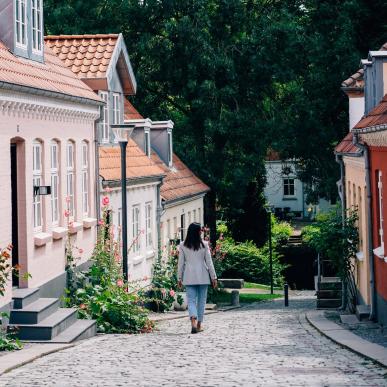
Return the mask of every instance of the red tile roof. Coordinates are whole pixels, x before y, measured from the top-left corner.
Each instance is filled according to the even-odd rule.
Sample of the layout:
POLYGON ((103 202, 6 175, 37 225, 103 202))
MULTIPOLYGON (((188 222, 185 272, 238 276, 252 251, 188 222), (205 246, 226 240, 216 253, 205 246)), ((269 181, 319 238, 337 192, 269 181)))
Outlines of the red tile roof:
POLYGON ((160 190, 162 198, 166 201, 172 201, 208 192, 211 189, 189 169, 174 153, 173 158, 173 168, 168 168, 155 152, 152 152, 151 159, 163 170, 166 175, 160 190))
POLYGON ((125 97, 124 104, 124 120, 143 119, 143 117, 134 107, 125 97))
POLYGON ((270 148, 269 148, 266 155, 266 161, 279 161, 281 160, 281 156, 280 156, 279 152, 276 151, 270 148))
POLYGON ((361 152, 361 149, 353 144, 353 134, 354 133, 350 132, 345 137, 335 148, 334 152, 340 154, 357 154, 361 152))
POLYGON ((380 103, 356 124, 353 130, 362 130, 360 131, 366 130, 369 128, 382 128, 385 126, 387 130, 387 93, 380 103))
POLYGON ((48 45, 69 68, 82 79, 87 78, 105 78, 107 69, 119 36, 118 34, 98 34, 94 35, 58 35, 46 36, 45 40, 48 45))
MULTIPOLYGON (((136 179, 145 177, 160 176, 164 175, 164 170, 148 157, 145 154, 131 138, 128 143, 126 160, 127 164, 127 179, 136 179)), ((120 147, 116 146, 112 147, 99 147, 99 163, 100 175, 106 180, 117 180, 121 179, 121 158, 120 147)))
POLYGON ((100 101, 99 97, 83 82, 75 76, 69 69, 65 67, 62 61, 45 45, 44 56, 45 62, 41 63, 34 61, 14 56, 4 44, 0 40, 0 82, 4 82, 53 92, 71 96, 85 98, 96 101, 100 101))

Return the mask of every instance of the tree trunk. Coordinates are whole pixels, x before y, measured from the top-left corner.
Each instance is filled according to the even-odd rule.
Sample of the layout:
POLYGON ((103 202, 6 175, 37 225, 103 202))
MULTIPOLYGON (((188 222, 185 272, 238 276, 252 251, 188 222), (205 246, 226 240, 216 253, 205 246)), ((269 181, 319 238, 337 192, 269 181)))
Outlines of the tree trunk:
POLYGON ((210 228, 210 240, 212 244, 216 244, 216 193, 212 190, 205 196, 205 200, 204 207, 205 205, 204 218, 204 225, 205 225, 210 228))

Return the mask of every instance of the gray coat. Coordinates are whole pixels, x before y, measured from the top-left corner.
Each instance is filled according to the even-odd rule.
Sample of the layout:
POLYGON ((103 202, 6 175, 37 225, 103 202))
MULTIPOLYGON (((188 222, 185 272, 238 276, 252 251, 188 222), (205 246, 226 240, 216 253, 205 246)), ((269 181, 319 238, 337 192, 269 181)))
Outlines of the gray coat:
POLYGON ((182 280, 184 285, 199 285, 210 284, 210 279, 216 279, 216 274, 211 255, 209 246, 207 241, 203 241, 204 247, 196 251, 185 247, 183 241, 179 246, 178 275, 179 280, 182 280))

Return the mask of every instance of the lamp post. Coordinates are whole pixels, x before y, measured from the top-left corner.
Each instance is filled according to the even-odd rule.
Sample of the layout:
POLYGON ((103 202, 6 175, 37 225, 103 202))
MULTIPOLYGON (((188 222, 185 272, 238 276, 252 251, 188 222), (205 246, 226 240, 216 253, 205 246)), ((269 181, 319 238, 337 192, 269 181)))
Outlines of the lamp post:
POLYGON ((272 226, 271 217, 272 211, 270 206, 265 206, 266 211, 268 215, 268 219, 269 227, 268 231, 269 233, 269 254, 270 274, 270 286, 271 294, 273 294, 273 269, 272 250, 272 226))
POLYGON ((122 216, 122 256, 123 276, 125 281, 128 281, 128 261, 127 257, 128 251, 127 233, 128 235, 127 220, 127 188, 126 165, 126 150, 129 139, 132 133, 135 126, 134 124, 124 124, 120 125, 111 125, 112 130, 115 136, 116 141, 119 143, 121 151, 121 176, 122 216))

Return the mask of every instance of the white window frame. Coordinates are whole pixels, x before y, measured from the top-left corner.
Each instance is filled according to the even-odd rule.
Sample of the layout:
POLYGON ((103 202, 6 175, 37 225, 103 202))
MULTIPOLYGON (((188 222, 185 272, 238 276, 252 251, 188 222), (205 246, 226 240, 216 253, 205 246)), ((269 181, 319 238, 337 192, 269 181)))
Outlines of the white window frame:
POLYGON ((176 239, 178 233, 177 224, 177 217, 174 217, 173 220, 173 238, 171 239, 176 239))
POLYGON ((170 131, 167 132, 168 140, 168 165, 171 166, 172 166, 173 158, 173 154, 172 137, 172 132, 170 131))
POLYGON ((193 221, 196 222, 197 221, 196 214, 196 209, 194 209, 193 212, 193 221))
POLYGON ((27 38, 27 0, 15 0, 15 31, 16 37, 15 35, 16 46, 25 49, 27 48, 28 41, 27 38), (18 17, 19 14, 19 19, 18 17))
POLYGON ((150 144, 150 132, 149 130, 145 130, 144 133, 144 152, 149 158, 150 156, 151 151, 150 144))
POLYGON ((169 218, 167 221, 167 239, 170 240, 171 238, 171 223, 169 218))
POLYGON ((43 28, 42 17, 43 13, 42 4, 43 0, 32 0, 32 48, 33 52, 41 54, 43 50, 43 33, 42 35, 43 28))
POLYGON ((100 109, 101 109, 100 113, 101 115, 100 119, 101 141, 103 143, 109 143, 110 140, 109 135, 109 96, 108 92, 104 91, 99 91, 99 95, 101 98, 105 103, 100 109))
POLYGON ((115 124, 116 125, 121 123, 121 119, 120 115, 121 113, 121 109, 120 102, 121 104, 120 94, 118 93, 113 93, 113 124, 115 124))
POLYGON ((51 215, 52 225, 55 226, 59 225, 60 219, 59 197, 60 181, 60 176, 59 178, 60 170, 60 166, 59 162, 60 158, 59 154, 60 150, 59 144, 57 140, 52 140, 50 146, 50 164, 51 186, 51 215))
POLYGON ((89 214, 90 207, 89 192, 89 145, 87 141, 82 141, 82 202, 83 214, 86 218, 89 214))
POLYGON ((75 142, 69 140, 66 145, 66 195, 69 200, 67 204, 67 208, 69 209, 69 214, 71 219, 74 219, 75 215, 75 142))
POLYGON ((152 233, 153 229, 152 205, 152 202, 148 202, 146 203, 145 204, 145 228, 146 242, 146 246, 149 250, 149 248, 153 248, 153 237, 152 233))
POLYGON ((295 182, 295 178, 291 177, 287 177, 283 178, 283 197, 287 198, 290 197, 295 197, 296 195, 295 182), (290 194, 290 188, 293 187, 293 194, 290 194), (286 187, 288 191, 288 194, 285 193, 286 187), (292 180, 292 184, 290 183, 292 180))
POLYGON ((140 219, 140 205, 138 204, 132 206, 132 227, 133 247, 133 253, 139 253, 139 252, 141 248, 141 240, 140 219))
POLYGON ((202 221, 201 208, 198 208, 198 224, 199 222, 202 226, 202 221))
MULTIPOLYGON (((37 140, 33 142, 33 187, 43 185, 43 146, 41 142, 37 140)), ((43 221, 42 198, 40 195, 35 195, 35 192, 33 192, 33 220, 34 232, 41 232, 43 228, 43 221)))

